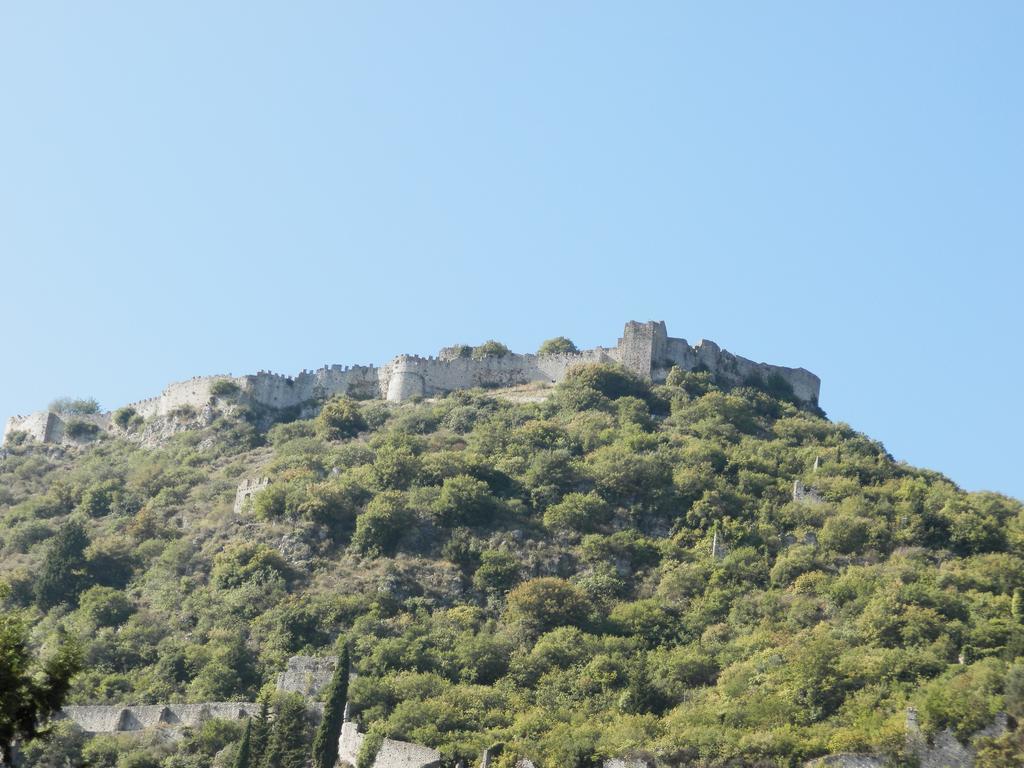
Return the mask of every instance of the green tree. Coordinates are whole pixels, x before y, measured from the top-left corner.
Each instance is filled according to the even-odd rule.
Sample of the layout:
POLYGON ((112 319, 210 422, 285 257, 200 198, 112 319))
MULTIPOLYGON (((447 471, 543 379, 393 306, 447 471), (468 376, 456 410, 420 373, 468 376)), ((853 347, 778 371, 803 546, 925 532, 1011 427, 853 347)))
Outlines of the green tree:
POLYGON ((343 644, 328 692, 322 720, 317 730, 313 744, 313 760, 314 768, 333 768, 338 756, 338 745, 344 719, 345 708, 348 697, 349 668, 350 662, 347 644, 343 644))
POLYGON ((15 740, 30 741, 41 735, 40 724, 61 706, 73 677, 81 667, 81 654, 75 642, 63 642, 53 655, 42 661, 36 658, 30 649, 27 623, 22 615, 16 612, 0 612, 0 765, 12 765, 12 744, 15 740))
POLYGON ((307 733, 308 725, 305 701, 300 694, 286 693, 276 696, 275 715, 261 765, 265 768, 306 768, 308 745, 307 733))
POLYGON ((264 695, 260 697, 259 701, 260 707, 259 712, 252 724, 250 740, 250 746, 251 754, 257 757, 257 764, 259 764, 259 759, 264 753, 268 743, 270 731, 270 706, 268 697, 264 695))
POLYGON ((251 743, 252 723, 252 719, 247 719, 246 725, 243 734, 233 766, 233 768, 250 768, 251 754, 251 743))
POLYGON ((18 754, 20 765, 36 768, 80 768, 83 764, 83 749, 90 736, 70 720, 62 720, 51 723, 47 728, 45 738, 38 738, 19 745, 18 754))
POLYGON ((58 531, 51 541, 34 587, 34 594, 37 604, 44 610, 64 602, 74 602, 87 581, 85 551, 90 542, 82 523, 75 518, 66 522, 58 531))
POLYGON ((1011 615, 1020 623, 1024 624, 1024 589, 1020 588, 1014 588, 1011 604, 1011 615))
POLYGON ((537 353, 539 356, 576 353, 578 350, 576 346, 571 340, 564 336, 559 336, 547 340, 542 343, 537 353))

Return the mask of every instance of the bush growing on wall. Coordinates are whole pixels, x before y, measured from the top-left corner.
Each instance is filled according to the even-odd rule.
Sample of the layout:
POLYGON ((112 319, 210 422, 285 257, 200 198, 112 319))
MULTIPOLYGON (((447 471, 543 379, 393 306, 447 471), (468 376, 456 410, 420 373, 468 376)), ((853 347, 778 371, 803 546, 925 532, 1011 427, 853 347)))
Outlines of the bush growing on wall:
POLYGON ((67 422, 65 426, 65 434, 73 439, 78 440, 88 439, 94 437, 99 433, 99 426, 80 419, 74 419, 67 422))
POLYGON ((198 414, 196 408, 190 404, 184 404, 170 411, 169 416, 176 419, 194 419, 198 414))
POLYGON ((564 336, 554 337, 543 342, 538 350, 537 354, 541 356, 550 355, 574 353, 579 352, 576 346, 571 340, 564 336))
POLYGON ((139 415, 134 408, 127 406, 117 409, 114 413, 112 419, 115 424, 119 427, 126 430, 132 427, 142 423, 143 419, 139 415))
POLYGON ((239 385, 235 382, 229 379, 218 379, 212 383, 210 390, 211 394, 217 397, 224 398, 228 398, 237 395, 240 391, 239 385))
POLYGON ((510 354, 509 348, 500 342, 493 340, 489 340, 474 348, 472 352, 472 358, 476 360, 482 360, 488 358, 500 358, 510 354))
POLYGON ((77 399, 64 397, 52 401, 49 406, 49 410, 68 415, 90 415, 100 413, 100 407, 98 401, 93 398, 85 398, 77 399))

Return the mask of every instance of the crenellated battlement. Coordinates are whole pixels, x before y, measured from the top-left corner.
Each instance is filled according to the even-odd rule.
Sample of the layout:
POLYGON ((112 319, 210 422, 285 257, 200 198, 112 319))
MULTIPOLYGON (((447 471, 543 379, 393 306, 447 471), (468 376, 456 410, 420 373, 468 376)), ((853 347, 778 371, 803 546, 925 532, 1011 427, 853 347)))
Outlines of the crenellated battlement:
MULTIPOLYGON (((187 406, 200 411, 215 402, 214 382, 227 381, 238 386, 238 402, 274 409, 300 407, 337 394, 399 402, 418 397, 441 396, 453 391, 481 387, 508 387, 541 382, 558 383, 573 366, 589 363, 617 363, 649 381, 663 382, 672 366, 685 370, 708 370, 724 383, 736 385, 755 380, 784 382, 801 402, 817 404, 821 380, 808 370, 755 362, 736 355, 705 339, 692 346, 685 339, 669 337, 664 321, 629 322, 614 348, 598 347, 573 353, 543 355, 511 353, 480 358, 463 356, 464 348, 445 347, 436 357, 402 353, 383 366, 326 364, 315 370, 305 369, 292 376, 261 370, 254 374, 235 377, 231 375, 198 376, 170 384, 160 395, 128 404, 144 419, 169 417, 187 406)), ((20 430, 39 442, 65 442, 62 415, 44 411, 8 419, 3 435, 20 430)), ((110 414, 102 414, 103 428, 109 430, 110 414)))

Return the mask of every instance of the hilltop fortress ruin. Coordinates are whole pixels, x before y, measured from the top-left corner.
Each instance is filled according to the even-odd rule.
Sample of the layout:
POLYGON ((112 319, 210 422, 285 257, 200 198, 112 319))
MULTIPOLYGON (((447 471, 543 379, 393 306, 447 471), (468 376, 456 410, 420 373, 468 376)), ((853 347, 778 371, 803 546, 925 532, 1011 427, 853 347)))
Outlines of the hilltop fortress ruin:
MULTIPOLYGON (((362 399, 378 398, 393 402, 447 394, 453 391, 480 387, 493 388, 561 381, 572 367, 588 363, 617 363, 646 380, 662 383, 673 366, 686 371, 708 370, 723 384, 734 385, 752 382, 782 383, 802 403, 817 404, 821 380, 808 370, 755 362, 735 355, 704 339, 692 347, 685 339, 669 337, 664 321, 629 322, 614 348, 601 347, 569 353, 542 355, 513 353, 469 356, 467 347, 448 347, 435 356, 400 355, 384 366, 332 365, 290 377, 265 371, 245 376, 218 375, 197 377, 169 385, 160 396, 132 403, 120 410, 146 420, 189 413, 201 415, 228 392, 240 403, 272 409, 300 408, 339 393, 362 399)), ((40 442, 81 442, 102 432, 117 433, 124 431, 110 413, 69 416, 52 410, 8 418, 3 437, 19 431, 40 442), (80 428, 67 429, 73 419, 80 428)))

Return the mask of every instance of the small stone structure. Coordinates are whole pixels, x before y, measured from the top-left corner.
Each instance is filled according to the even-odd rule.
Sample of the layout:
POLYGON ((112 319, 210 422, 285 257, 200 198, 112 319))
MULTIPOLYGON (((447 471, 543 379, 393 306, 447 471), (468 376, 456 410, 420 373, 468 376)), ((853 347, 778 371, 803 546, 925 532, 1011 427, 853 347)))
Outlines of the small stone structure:
MULTIPOLYGON (((442 755, 438 750, 416 744, 384 738, 373 763, 373 768, 439 768, 442 755)), ((359 733, 357 725, 353 722, 347 722, 343 724, 339 745, 339 759, 342 765, 355 766, 362 743, 366 735, 359 733)))
POLYGON ((268 487, 271 483, 270 477, 245 478, 239 485, 236 492, 236 496, 234 504, 234 511, 236 515, 242 513, 254 495, 268 487))
MULTIPOLYGON (((685 371, 707 370, 726 384, 781 381, 792 390, 797 400, 816 405, 820 388, 820 379, 805 369, 758 363, 731 353, 705 339, 692 346, 684 339, 668 337, 665 322, 628 322, 615 347, 598 347, 573 353, 542 355, 511 353, 477 359, 446 352, 436 357, 401 355, 382 367, 329 365, 314 371, 305 370, 291 377, 265 371, 238 377, 222 375, 199 377, 169 385, 160 396, 128 404, 143 419, 169 418, 189 407, 200 413, 221 399, 214 393, 215 385, 226 381, 238 387, 229 397, 240 404, 271 409, 296 408, 325 397, 340 394, 399 402, 416 397, 443 395, 453 391, 477 387, 507 387, 541 382, 558 383, 573 366, 589 363, 617 363, 649 381, 663 382, 673 365, 685 371)), ((74 442, 65 436, 66 415, 45 411, 24 416, 12 416, 5 425, 4 436, 20 430, 39 442, 74 442)), ((108 413, 87 418, 105 432, 121 434, 108 413)))
POLYGON ((818 490, 810 486, 806 486, 798 479, 793 483, 792 497, 793 501, 801 501, 821 504, 823 500, 818 490))
POLYGON ((713 539, 711 547, 711 555, 713 559, 720 560, 724 558, 727 551, 725 546, 723 537, 721 537, 719 532, 716 528, 713 535, 713 539))
POLYGON ((337 659, 305 656, 294 656, 288 659, 286 669, 278 675, 276 683, 277 690, 298 693, 310 699, 317 699, 321 693, 330 683, 337 665, 337 659))

